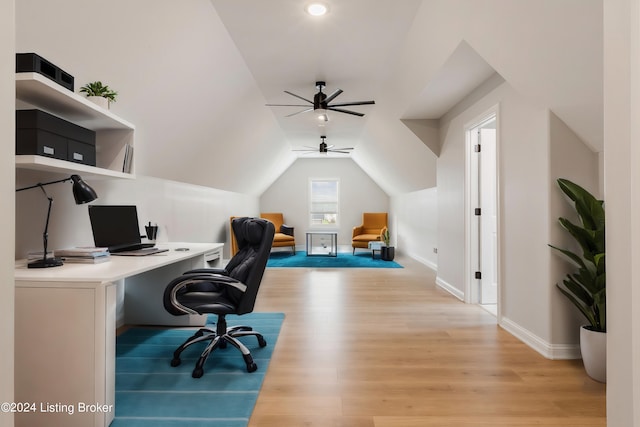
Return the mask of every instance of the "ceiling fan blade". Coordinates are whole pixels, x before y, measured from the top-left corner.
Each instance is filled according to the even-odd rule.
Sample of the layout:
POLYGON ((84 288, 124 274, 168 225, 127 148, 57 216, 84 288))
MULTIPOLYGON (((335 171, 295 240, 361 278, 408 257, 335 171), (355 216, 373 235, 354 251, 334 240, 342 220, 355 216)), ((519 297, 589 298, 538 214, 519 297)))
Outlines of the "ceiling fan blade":
POLYGON ((314 147, 306 146, 305 147, 304 149, 292 149, 292 151, 309 151, 314 152, 318 150, 314 147))
POLYGON ((307 112, 313 111, 313 108, 308 108, 310 109, 307 109, 297 112, 284 116, 287 117, 295 116, 295 115, 307 112))
POLYGON ((344 113, 354 115, 361 117, 365 116, 364 115, 363 113, 360 113, 348 110, 341 109, 330 107, 328 107, 328 110, 330 110, 344 113))
POLYGON ((285 90, 284 92, 290 95, 305 101, 311 104, 313 104, 313 101, 311 101, 305 98, 295 94, 289 91, 287 91, 285 90))
POLYGON ((338 103, 336 104, 328 105, 328 107, 339 107, 346 106, 365 105, 370 105, 375 104, 375 101, 358 101, 356 102, 338 103))
POLYGON ((308 107, 307 105, 293 104, 265 104, 265 106, 276 106, 293 107, 308 107))
POLYGON ((339 153, 350 154, 350 152, 348 151, 333 150, 329 150, 330 152, 335 153, 339 153))
POLYGON ((344 91, 340 90, 342 89, 336 89, 334 92, 325 98, 324 102, 329 103, 344 91))
POLYGON ((334 151, 339 150, 352 150, 355 148, 351 147, 338 147, 333 149, 334 151))

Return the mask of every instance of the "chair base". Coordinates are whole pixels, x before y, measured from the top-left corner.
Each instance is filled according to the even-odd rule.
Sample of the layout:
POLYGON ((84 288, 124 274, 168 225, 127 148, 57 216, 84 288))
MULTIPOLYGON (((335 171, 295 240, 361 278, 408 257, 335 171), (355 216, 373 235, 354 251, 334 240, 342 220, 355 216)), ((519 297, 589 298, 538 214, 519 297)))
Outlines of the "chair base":
POLYGON ((220 315, 218 319, 216 330, 204 327, 198 330, 193 336, 188 339, 179 347, 175 351, 171 362, 171 366, 175 367, 181 364, 180 355, 186 348, 196 343, 206 341, 211 341, 203 351, 197 361, 192 374, 192 378, 199 378, 203 376, 204 372, 204 366, 209 355, 217 348, 226 348, 227 344, 230 344, 241 352, 248 372, 253 372, 257 370, 257 366, 254 362, 250 352, 246 346, 236 338, 251 336, 255 336, 260 347, 265 347, 267 344, 262 335, 248 326, 235 326, 227 329, 225 317, 220 315))

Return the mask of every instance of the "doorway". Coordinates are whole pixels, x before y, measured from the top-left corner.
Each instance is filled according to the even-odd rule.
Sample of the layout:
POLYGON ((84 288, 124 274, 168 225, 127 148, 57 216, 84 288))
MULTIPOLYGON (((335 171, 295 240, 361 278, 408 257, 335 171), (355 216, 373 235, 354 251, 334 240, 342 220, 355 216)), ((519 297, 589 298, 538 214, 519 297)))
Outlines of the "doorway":
POLYGON ((498 199, 498 123, 497 106, 465 126, 466 138, 467 168, 466 178, 467 210, 467 283, 465 295, 466 302, 480 305, 497 317, 499 308, 498 229, 499 224, 498 199))

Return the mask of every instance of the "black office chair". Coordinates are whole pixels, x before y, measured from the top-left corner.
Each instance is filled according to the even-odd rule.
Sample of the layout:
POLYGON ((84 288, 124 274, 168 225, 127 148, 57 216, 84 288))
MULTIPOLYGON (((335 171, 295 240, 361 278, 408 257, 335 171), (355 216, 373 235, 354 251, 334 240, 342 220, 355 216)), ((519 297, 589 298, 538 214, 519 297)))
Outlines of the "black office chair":
POLYGON ((228 329, 225 316, 229 314, 241 315, 252 312, 271 248, 275 231, 272 223, 262 219, 242 217, 232 220, 232 231, 235 235, 239 249, 224 269, 200 269, 189 271, 168 284, 164 293, 164 308, 173 315, 197 314, 214 314, 218 316, 216 329, 202 328, 175 350, 171 365, 175 367, 181 363, 180 355, 184 349, 197 342, 211 341, 201 354, 192 373, 193 378, 200 378, 204 372, 203 367, 210 353, 217 348, 225 348, 228 343, 240 350, 244 358, 248 373, 257 369, 250 352, 237 338, 248 336, 256 336, 260 347, 267 346, 263 336, 248 326, 236 326, 228 329))

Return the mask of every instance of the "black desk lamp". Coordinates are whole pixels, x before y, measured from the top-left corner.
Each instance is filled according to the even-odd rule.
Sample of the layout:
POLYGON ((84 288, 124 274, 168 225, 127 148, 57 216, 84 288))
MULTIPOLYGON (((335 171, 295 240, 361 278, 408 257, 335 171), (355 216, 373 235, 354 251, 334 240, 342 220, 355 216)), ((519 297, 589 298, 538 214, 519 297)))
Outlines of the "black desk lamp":
POLYGON ((73 182, 72 188, 76 204, 82 204, 90 202, 98 198, 96 192, 77 175, 72 175, 68 178, 44 183, 39 183, 28 187, 17 189, 16 192, 27 190, 35 188, 40 188, 49 201, 45 227, 43 235, 43 243, 44 249, 43 254, 43 258, 28 264, 28 268, 41 268, 54 267, 63 265, 62 259, 56 258, 47 258, 48 236, 48 230, 51 208, 54 199, 48 195, 44 189, 47 185, 69 181, 73 182))

